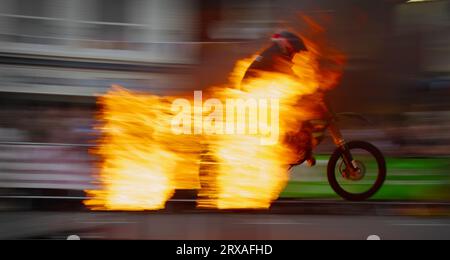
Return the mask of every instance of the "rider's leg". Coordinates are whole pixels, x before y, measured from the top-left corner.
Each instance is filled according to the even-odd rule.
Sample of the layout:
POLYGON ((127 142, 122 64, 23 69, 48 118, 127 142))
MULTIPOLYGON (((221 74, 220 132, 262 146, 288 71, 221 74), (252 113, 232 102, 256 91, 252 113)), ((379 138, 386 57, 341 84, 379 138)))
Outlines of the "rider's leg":
POLYGON ((312 155, 312 150, 313 146, 312 142, 311 131, 312 129, 308 123, 303 123, 301 129, 297 132, 288 134, 286 138, 286 144, 290 146, 292 150, 297 156, 296 161, 290 166, 293 167, 302 164, 306 162, 312 166, 316 163, 312 155))
POLYGON ((324 140, 325 136, 325 131, 327 126, 327 122, 324 120, 313 120, 311 121, 310 122, 310 129, 311 131, 309 132, 311 141, 309 149, 308 156, 306 160, 307 164, 311 167, 316 165, 317 161, 313 154, 313 150, 324 140))

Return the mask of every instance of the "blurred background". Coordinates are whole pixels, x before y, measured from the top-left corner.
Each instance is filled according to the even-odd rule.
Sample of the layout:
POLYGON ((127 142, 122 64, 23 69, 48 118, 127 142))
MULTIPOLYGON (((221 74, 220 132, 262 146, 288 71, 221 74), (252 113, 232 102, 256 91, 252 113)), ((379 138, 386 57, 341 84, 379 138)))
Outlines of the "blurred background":
MULTIPOLYGON (((237 60, 252 55, 265 45, 269 36, 279 28, 303 26, 299 14, 307 15, 314 19, 327 21, 327 35, 331 43, 347 55, 348 61, 342 83, 330 94, 335 111, 359 112, 367 116, 374 124, 368 125, 358 122, 341 122, 347 140, 360 139, 376 143, 388 158, 389 178, 376 199, 398 201, 450 201, 450 1, 446 0, 244 0, 0 0, 0 197, 0 210, 26 209, 32 206, 20 196, 42 196, 78 198, 84 196, 83 190, 91 188, 95 159, 87 152, 96 139, 95 122, 96 96, 108 91, 113 83, 130 89, 167 95, 224 83, 237 60)), ((326 180, 326 162, 334 146, 328 140, 318 150, 319 166, 312 169, 300 167, 294 170, 292 178, 282 198, 336 198, 326 180)))

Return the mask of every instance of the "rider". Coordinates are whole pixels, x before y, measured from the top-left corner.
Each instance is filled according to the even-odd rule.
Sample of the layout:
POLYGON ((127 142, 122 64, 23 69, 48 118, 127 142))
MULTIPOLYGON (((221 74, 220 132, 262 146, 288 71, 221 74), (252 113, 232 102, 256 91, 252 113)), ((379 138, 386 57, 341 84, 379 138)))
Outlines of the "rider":
MULTIPOLYGON (((299 53, 308 51, 306 45, 302 39, 293 33, 286 31, 272 35, 272 45, 261 53, 253 62, 247 71, 243 79, 243 83, 259 76, 259 72, 272 72, 285 74, 296 77, 296 75, 292 69, 294 56, 299 53)), ((293 133, 288 133, 285 138, 284 142, 295 150, 299 154, 298 161, 292 164, 292 166, 301 164, 307 162, 309 166, 314 166, 316 161, 312 153, 313 148, 321 141, 320 138, 314 137, 314 127, 308 122, 302 122, 302 125, 299 130, 293 133)))

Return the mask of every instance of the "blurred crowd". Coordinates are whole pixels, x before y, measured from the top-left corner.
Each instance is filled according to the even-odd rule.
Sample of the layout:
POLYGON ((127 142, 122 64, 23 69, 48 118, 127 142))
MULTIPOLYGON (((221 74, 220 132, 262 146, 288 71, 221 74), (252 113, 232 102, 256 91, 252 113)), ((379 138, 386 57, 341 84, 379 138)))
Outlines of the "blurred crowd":
POLYGON ((11 142, 47 143, 70 144, 92 144, 95 139, 95 132, 93 128, 95 119, 94 114, 95 111, 91 108, 75 107, 32 107, 27 106, 26 108, 16 108, 2 109, 0 112, 0 143, 11 142))

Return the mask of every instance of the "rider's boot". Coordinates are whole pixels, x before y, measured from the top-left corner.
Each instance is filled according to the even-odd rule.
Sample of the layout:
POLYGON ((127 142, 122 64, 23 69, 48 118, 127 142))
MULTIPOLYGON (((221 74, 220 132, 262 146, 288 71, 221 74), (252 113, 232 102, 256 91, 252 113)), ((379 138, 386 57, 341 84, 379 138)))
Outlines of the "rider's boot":
POLYGON ((314 167, 317 163, 316 158, 314 156, 310 156, 312 157, 309 157, 306 161, 308 167, 314 167))
POLYGON ((305 159, 305 161, 308 167, 312 167, 316 165, 316 160, 313 154, 313 150, 311 146, 310 145, 307 149, 305 159))

